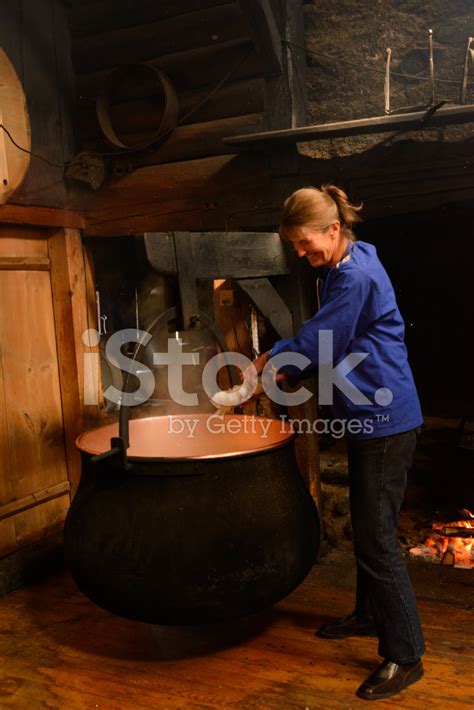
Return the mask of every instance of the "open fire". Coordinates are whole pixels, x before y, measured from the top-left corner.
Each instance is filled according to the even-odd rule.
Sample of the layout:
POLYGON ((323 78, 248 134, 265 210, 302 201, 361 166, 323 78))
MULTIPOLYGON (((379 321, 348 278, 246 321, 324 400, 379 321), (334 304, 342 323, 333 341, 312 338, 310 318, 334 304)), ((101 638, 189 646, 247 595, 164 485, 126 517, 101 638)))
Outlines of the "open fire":
POLYGON ((421 557, 426 560, 430 561, 468 569, 474 568, 474 514, 465 508, 460 511, 462 519, 449 523, 433 523, 431 535, 425 540, 424 544, 414 547, 409 550, 410 555, 414 557, 421 557))

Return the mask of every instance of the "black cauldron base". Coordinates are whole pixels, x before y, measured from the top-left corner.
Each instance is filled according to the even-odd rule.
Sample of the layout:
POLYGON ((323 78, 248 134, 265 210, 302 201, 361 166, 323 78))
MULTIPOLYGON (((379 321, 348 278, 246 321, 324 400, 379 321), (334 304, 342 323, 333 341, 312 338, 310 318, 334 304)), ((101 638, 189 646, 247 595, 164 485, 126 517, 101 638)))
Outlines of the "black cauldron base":
POLYGON ((122 617, 155 624, 184 625, 223 620, 259 611, 282 599, 301 583, 316 560, 320 532, 317 510, 297 468, 293 438, 289 438, 278 447, 250 454, 216 458, 167 461, 140 459, 130 461, 130 468, 124 472, 113 458, 92 463, 92 453, 82 452, 82 479, 66 520, 64 535, 66 558, 79 589, 96 604, 122 617))

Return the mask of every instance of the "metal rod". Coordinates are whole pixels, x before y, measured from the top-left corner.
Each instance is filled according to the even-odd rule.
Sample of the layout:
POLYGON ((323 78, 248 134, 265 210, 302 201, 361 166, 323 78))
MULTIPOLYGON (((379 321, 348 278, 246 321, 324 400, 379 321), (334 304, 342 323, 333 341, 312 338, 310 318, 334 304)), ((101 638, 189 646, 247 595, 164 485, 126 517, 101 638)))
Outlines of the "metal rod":
POLYGON ((390 114, 390 72, 391 52, 391 48, 386 48, 386 68, 384 86, 384 109, 386 115, 390 114))
POLYGON ((252 345, 253 357, 258 357, 260 354, 260 349, 258 329, 258 318, 256 309, 252 305, 250 310, 251 318, 251 339, 252 345))
POLYGON ((428 32, 429 36, 428 40, 429 42, 429 63, 430 85, 431 92, 430 99, 430 103, 431 105, 435 103, 435 82, 434 71, 433 48, 433 30, 430 28, 428 32))
POLYGON ((473 51, 471 48, 471 44, 474 39, 473 37, 468 37, 467 47, 466 50, 462 82, 460 98, 460 104, 464 105, 465 103, 467 88, 469 68, 469 60, 473 58, 473 51))

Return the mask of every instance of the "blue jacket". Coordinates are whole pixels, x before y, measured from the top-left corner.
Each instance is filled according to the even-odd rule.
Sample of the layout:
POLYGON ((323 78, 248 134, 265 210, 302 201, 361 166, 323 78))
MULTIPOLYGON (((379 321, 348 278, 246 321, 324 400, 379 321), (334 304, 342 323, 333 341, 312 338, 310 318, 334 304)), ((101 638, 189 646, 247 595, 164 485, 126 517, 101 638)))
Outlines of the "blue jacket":
MULTIPOLYGON (((345 422, 345 430, 348 438, 367 439, 397 434, 421 426, 423 419, 404 341, 404 323, 398 308, 392 284, 376 253, 375 246, 361 241, 350 243, 346 254, 336 267, 327 270, 324 279, 320 309, 313 317, 304 323, 294 337, 277 341, 270 353, 271 357, 281 353, 299 353, 305 355, 312 363, 302 370, 288 364, 280 369, 287 374, 303 377, 324 366, 327 375, 326 348, 321 347, 320 331, 332 331, 332 362, 328 367, 347 366, 341 375, 359 390, 355 397, 343 386, 343 392, 335 383, 332 387, 333 402, 330 406, 334 417, 345 422), (345 358, 352 353, 361 353, 359 364, 351 369, 352 364, 345 358)), ((327 381, 335 381, 329 376, 327 381)))

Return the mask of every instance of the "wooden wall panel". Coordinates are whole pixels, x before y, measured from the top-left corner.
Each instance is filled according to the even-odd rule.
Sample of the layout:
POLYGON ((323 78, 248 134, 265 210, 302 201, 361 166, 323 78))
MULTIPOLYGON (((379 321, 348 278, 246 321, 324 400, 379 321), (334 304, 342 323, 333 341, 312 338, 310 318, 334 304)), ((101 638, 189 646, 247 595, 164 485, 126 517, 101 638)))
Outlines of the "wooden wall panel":
MULTIPOLYGON (((246 80, 235 81, 226 85, 209 100, 204 101, 211 91, 211 87, 179 93, 179 127, 171 134, 171 138, 186 125, 194 124, 235 117, 263 111, 263 82, 259 77, 246 80)), ((156 90, 156 85, 149 88, 150 94, 141 98, 132 100, 129 94, 123 101, 113 104, 111 111, 113 119, 113 125, 119 136, 130 136, 136 145, 138 141, 137 137, 133 138, 134 134, 150 133, 155 134, 162 116, 160 103, 153 94, 156 90)), ((94 106, 83 109, 78 116, 77 127, 82 139, 87 142, 93 139, 99 139, 96 148, 108 146, 109 152, 112 148, 101 131, 94 106)), ((142 135, 139 139, 143 142, 151 136, 142 135)), ((227 135, 231 135, 230 127, 227 135)))
POLYGON ((41 490, 68 478, 65 459, 61 395, 59 385, 54 319, 52 305, 50 277, 48 272, 0 271, 0 298, 3 313, 1 334, 5 400, 5 408, 8 414, 7 424, 11 475, 11 490, 14 498, 22 498, 32 492, 41 490))
POLYGON ((81 339, 83 329, 96 326, 94 297, 85 265, 87 260, 78 231, 74 229, 44 230, 22 227, 0 226, 0 556, 6 555, 58 532, 61 528, 70 501, 70 491, 74 492, 79 476, 79 455, 73 441, 83 428, 78 387, 78 368, 83 350, 81 339))
POLYGON ((129 62, 134 62, 214 44, 218 44, 247 36, 246 22, 235 2, 223 5, 136 26, 135 24, 128 27, 78 39, 73 41, 73 59, 75 67, 80 67, 82 72, 87 72, 129 62))
MULTIPOLYGON (((159 57, 155 56, 146 62, 155 67, 160 68, 167 73, 176 89, 180 94, 186 91, 207 85, 212 85, 221 80, 226 71, 236 67, 232 74, 232 80, 238 80, 255 76, 259 74, 259 63, 250 40, 244 37, 214 46, 210 44, 204 47, 159 57)), ((77 65, 77 94, 79 102, 84 101, 89 102, 94 101, 111 69, 100 69, 96 71, 87 73, 81 67, 77 65)), ((140 89, 132 94, 136 99, 142 94, 140 89)))
POLYGON ((44 235, 32 228, 28 227, 13 227, 9 225, 0 225, 0 257, 47 257, 48 253, 47 242, 44 235))
MULTIPOLYGON (((91 7, 71 5, 68 11, 73 33, 73 55, 77 76, 78 111, 75 124, 78 148, 100 153, 113 153, 114 149, 102 134, 95 113, 95 101, 113 67, 129 62, 145 62, 166 72, 176 90, 180 104, 179 125, 169 140, 153 149, 120 155, 117 173, 149 165, 191 160, 227 153, 221 137, 253 130, 254 125, 262 125, 263 95, 262 68, 248 34, 248 24, 236 0, 180 0, 136 7, 128 15, 125 11, 131 0, 120 0, 118 4, 108 2, 99 4, 97 23, 91 22, 91 7), (214 92, 216 86, 228 73, 228 77, 218 91, 214 92)), ((152 78, 122 88, 123 97, 113 105, 113 126, 125 142, 132 144, 146 142, 155 131, 161 115, 155 82, 152 78)), ((93 202, 95 197, 78 186, 77 192, 93 202)))
MULTIPOLYGON (((0 508, 12 500, 11 472, 7 423, 7 413, 5 403, 5 396, 2 351, 2 340, 0 336, 0 508)), ((7 554, 16 547, 16 537, 14 520, 10 518, 5 520, 0 520, 0 557, 7 554)), ((3 329, 3 311, 0 307, 0 334, 3 329)))
POLYGON ((16 547, 20 548, 47 538, 62 530, 63 525, 66 514, 69 507, 69 495, 67 494, 53 500, 43 503, 15 516, 16 543, 16 547))
POLYGON ((135 24, 139 25, 191 12, 229 3, 233 0, 173 0, 173 2, 157 2, 157 0, 142 0, 138 3, 134 0, 103 0, 99 3, 95 3, 92 12, 90 4, 83 1, 77 4, 72 4, 68 13, 71 29, 75 37, 87 36, 99 33, 101 28, 105 27, 111 30, 129 27, 132 17, 135 24))

